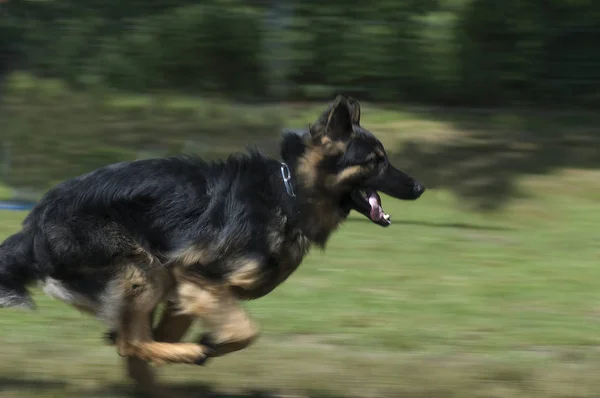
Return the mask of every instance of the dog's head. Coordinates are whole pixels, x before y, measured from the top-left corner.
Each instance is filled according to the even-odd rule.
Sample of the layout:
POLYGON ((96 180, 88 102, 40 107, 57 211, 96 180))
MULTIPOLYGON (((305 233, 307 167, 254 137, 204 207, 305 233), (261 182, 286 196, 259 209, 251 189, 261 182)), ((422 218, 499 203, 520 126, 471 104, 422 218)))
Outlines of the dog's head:
POLYGON ((425 187, 417 180, 391 165, 381 142, 369 131, 360 125, 361 111, 359 102, 350 97, 338 96, 333 103, 309 129, 304 138, 305 150, 298 160, 296 168, 304 186, 336 202, 345 217, 353 209, 359 212, 378 225, 387 226, 391 223, 390 216, 383 211, 379 191, 395 198, 405 200, 415 200, 423 194, 425 187))

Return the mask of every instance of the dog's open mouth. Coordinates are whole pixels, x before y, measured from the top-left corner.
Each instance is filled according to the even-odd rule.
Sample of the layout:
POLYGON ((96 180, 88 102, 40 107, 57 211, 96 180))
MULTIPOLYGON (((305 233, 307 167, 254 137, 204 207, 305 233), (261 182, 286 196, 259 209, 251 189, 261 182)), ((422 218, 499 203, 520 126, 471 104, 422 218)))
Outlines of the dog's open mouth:
POLYGON ((381 198, 375 189, 362 189, 360 190, 356 190, 352 192, 351 196, 355 209, 363 214, 375 223, 384 226, 389 226, 391 223, 391 217, 386 213, 384 211, 381 204, 381 198))

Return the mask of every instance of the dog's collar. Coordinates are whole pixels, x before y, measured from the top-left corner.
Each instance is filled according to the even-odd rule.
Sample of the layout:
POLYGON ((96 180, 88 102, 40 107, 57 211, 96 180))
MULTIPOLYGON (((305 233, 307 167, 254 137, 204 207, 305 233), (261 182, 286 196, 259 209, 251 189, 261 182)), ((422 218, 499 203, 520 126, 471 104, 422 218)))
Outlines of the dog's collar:
POLYGON ((282 177, 286 191, 287 192, 289 196, 294 197, 296 196, 294 192, 292 183, 291 182, 291 178, 292 178, 290 170, 287 164, 285 163, 281 163, 281 169, 280 167, 282 177))

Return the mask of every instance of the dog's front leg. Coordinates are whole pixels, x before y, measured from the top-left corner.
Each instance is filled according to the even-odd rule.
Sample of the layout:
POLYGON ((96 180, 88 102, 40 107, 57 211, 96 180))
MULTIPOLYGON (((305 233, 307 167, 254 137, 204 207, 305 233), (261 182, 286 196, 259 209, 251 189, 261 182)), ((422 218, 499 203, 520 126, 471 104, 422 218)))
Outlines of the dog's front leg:
POLYGON ((258 337, 258 328, 249 315, 241 306, 229 285, 217 285, 209 283, 204 283, 193 278, 178 280, 177 294, 178 306, 181 314, 195 317, 201 320, 209 332, 202 337, 199 344, 211 346, 214 350, 209 356, 221 356, 247 347, 258 337))

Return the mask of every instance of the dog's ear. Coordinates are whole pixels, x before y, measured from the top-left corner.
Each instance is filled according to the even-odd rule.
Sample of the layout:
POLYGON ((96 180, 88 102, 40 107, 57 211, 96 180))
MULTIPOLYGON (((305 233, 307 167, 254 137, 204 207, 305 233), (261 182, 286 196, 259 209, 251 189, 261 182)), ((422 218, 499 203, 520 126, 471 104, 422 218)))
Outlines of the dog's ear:
POLYGON ((335 141, 345 140, 349 138, 352 133, 352 128, 351 109, 346 97, 342 96, 337 96, 330 110, 326 115, 325 128, 325 135, 335 141))
POLYGON ((351 119, 353 124, 360 125, 361 109, 359 101, 354 98, 350 97, 347 100, 351 110, 351 119))

